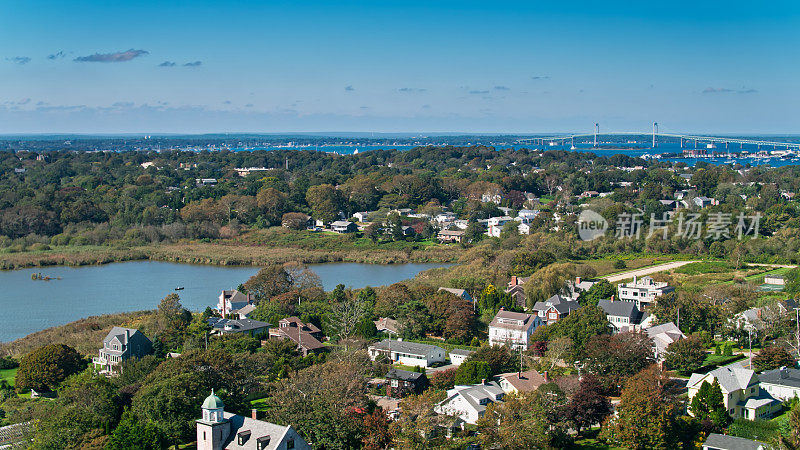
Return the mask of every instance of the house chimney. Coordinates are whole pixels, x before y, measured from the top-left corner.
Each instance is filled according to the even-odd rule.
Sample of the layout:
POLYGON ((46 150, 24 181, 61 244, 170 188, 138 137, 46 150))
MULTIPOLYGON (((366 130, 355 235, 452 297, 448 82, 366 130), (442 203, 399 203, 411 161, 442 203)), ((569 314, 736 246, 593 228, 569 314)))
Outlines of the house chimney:
POLYGON ((484 385, 486 384, 486 379, 481 379, 481 383, 479 384, 484 385))
POLYGON ((633 278, 633 285, 636 285, 637 283, 637 276, 634 275, 633 278))
POLYGON ((581 281, 581 277, 576 277, 575 281, 576 285, 581 283, 582 279, 581 281))
POLYGON ((543 376, 545 383, 549 383, 549 376, 548 371, 544 371, 543 374, 543 376))
POLYGON ((517 276, 512 276, 511 279, 511 285, 512 287, 518 285, 517 276))
POLYGON ((257 417, 257 409, 253 408, 252 410, 251 408, 251 418, 254 420, 258 420, 257 417))
POLYGON ((615 295, 612 295, 610 299, 611 302, 614 302, 615 298, 615 295))

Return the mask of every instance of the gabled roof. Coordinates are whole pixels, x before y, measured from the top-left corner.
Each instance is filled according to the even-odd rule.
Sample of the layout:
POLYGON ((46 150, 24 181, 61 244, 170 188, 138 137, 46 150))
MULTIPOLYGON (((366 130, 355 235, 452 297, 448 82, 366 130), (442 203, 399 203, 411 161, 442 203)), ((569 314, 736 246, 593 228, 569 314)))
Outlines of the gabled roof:
POLYGON ((792 368, 786 368, 782 368, 766 371, 759 375, 759 380, 763 383, 785 386, 796 388, 800 388, 800 370, 792 368))
POLYGON ((331 227, 347 227, 351 225, 355 225, 355 224, 349 221, 335 221, 331 223, 331 227))
POLYGON ((453 294, 459 297, 470 297, 468 293, 463 289, 449 288, 445 287, 441 287, 437 290, 440 291, 445 291, 453 294))
POLYGON ((715 450, 767 450, 772 448, 772 447, 764 443, 743 438, 726 435, 711 433, 703 444, 704 448, 707 448, 715 450))
POLYGON ((225 330, 226 326, 232 328, 232 329, 225 331, 244 332, 262 328, 269 327, 269 323, 259 321, 251 319, 225 319, 217 317, 210 317, 208 320, 209 325, 218 330, 225 330))
POLYGON ((533 317, 531 314, 514 312, 508 311, 501 309, 496 315, 489 325, 490 327, 510 329, 520 329, 525 330, 534 325, 533 317))
POLYGON ((556 294, 543 302, 537 302, 532 309, 539 312, 544 312, 548 310, 552 307, 561 314, 567 314, 580 308, 580 304, 577 301, 566 298, 556 294))
POLYGON ((306 331, 312 333, 317 333, 321 331, 317 326, 310 322, 306 323, 302 322, 297 316, 292 316, 279 320, 279 324, 284 323, 292 324, 296 327, 302 328, 306 331))
POLYGON ((528 392, 536 390, 540 386, 546 383, 545 378, 535 370, 531 370, 524 372, 505 373, 498 376, 499 378, 504 380, 510 384, 519 392, 528 392))
POLYGON ((427 356, 430 352, 439 349, 443 355, 445 353, 444 349, 433 345, 402 341, 398 341, 385 339, 385 340, 376 343, 369 347, 381 350, 390 350, 393 352, 405 353, 417 356, 427 356))
POLYGON ((256 443, 258 439, 269 436, 269 444, 263 449, 268 450, 276 450, 284 437, 290 430, 291 426, 283 426, 272 423, 230 413, 224 412, 223 416, 230 422, 231 428, 229 436, 222 446, 225 449, 253 449, 257 448, 256 443), (249 438, 243 445, 238 445, 237 434, 250 431, 249 438))
POLYGON ((487 405, 481 405, 480 401, 485 399, 490 403, 498 401, 496 396, 503 396, 504 392, 497 382, 489 382, 484 384, 466 385, 458 385, 447 391, 448 397, 438 405, 444 405, 451 402, 456 397, 461 396, 467 403, 472 408, 479 413, 485 410, 487 405))
POLYGON ((758 378, 753 371, 737 365, 732 365, 718 368, 711 371, 706 374, 692 374, 686 387, 691 387, 702 384, 703 380, 710 376, 717 380, 723 391, 729 393, 741 389, 745 389, 753 384, 758 383, 758 378))
POLYGON ((278 333, 291 340, 298 345, 308 350, 313 350, 325 347, 324 345, 310 333, 299 328, 295 327, 282 327, 275 329, 278 333))
POLYGON ((622 317, 626 317, 630 319, 631 323, 639 322, 642 313, 636 308, 635 302, 623 301, 599 300, 597 306, 610 316, 622 317))
POLYGON ((390 379, 394 379, 406 381, 415 381, 419 379, 426 374, 422 373, 409 371, 393 368, 386 374, 385 378, 390 379))

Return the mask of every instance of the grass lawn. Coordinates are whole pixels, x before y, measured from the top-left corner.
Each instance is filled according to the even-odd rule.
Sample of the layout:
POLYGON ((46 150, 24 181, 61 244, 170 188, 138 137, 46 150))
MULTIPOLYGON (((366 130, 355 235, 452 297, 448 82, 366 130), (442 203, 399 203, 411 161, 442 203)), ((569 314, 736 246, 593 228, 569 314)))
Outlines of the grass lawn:
POLYGON ((13 387, 15 379, 18 368, 14 368, 12 369, 6 369, 0 370, 0 381, 4 381, 8 382, 13 387))
POLYGON ((590 431, 586 432, 584 437, 576 440, 569 448, 572 449, 597 450, 626 450, 626 448, 605 444, 597 440, 596 437, 599 432, 599 428, 590 431))
POLYGON ((266 398, 261 398, 263 399, 256 399, 251 401, 250 403, 251 407, 256 409, 260 411, 266 411, 267 407, 266 398))

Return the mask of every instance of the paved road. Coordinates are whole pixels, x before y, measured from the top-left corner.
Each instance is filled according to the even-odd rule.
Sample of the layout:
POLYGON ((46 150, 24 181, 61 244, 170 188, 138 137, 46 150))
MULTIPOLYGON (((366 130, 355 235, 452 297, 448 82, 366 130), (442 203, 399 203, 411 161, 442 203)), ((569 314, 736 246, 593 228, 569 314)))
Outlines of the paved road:
POLYGON ((632 278, 635 276, 639 277, 650 274, 673 269, 698 261, 694 260, 688 261, 677 261, 643 268, 606 276, 600 278, 604 278, 610 282, 616 282, 632 278))
MULTIPOLYGON (((635 276, 639 277, 650 274, 669 270, 677 268, 687 264, 700 261, 694 260, 688 261, 677 261, 643 268, 606 276, 600 278, 604 278, 610 282, 616 282, 632 278, 635 276)), ((748 266, 754 266, 780 268, 796 268, 799 266, 793 265, 767 264, 760 263, 747 263, 748 266)))

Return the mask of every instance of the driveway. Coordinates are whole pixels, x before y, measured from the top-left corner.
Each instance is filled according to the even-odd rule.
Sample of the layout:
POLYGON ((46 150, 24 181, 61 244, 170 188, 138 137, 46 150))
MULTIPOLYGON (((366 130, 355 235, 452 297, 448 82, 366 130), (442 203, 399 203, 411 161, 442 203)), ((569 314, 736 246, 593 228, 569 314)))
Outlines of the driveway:
POLYGON ((695 260, 690 260, 688 261, 676 261, 638 269, 601 277, 612 283, 635 277, 639 277, 655 273, 674 269, 692 263, 700 261, 695 260))

